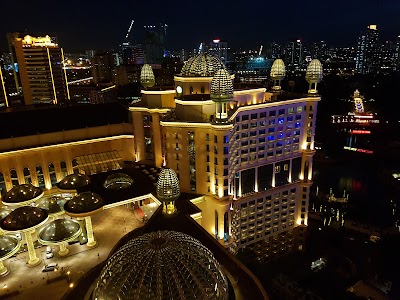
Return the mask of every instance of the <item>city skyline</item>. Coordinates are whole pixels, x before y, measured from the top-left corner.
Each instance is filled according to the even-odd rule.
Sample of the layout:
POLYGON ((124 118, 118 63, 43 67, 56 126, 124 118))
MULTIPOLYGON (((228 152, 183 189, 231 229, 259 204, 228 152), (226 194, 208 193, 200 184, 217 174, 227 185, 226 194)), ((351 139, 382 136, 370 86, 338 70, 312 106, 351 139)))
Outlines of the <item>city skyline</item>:
POLYGON ((377 24, 380 31, 382 40, 393 39, 399 35, 395 22, 397 12, 400 8, 400 3, 382 3, 382 1, 354 1, 350 3, 343 1, 313 3, 309 1, 302 3, 288 0, 284 6, 277 4, 266 4, 259 1, 254 3, 248 14, 238 15, 239 5, 228 5, 227 1, 213 3, 211 7, 178 1, 172 6, 158 3, 117 3, 113 6, 107 6, 98 1, 97 5, 82 3, 76 9, 73 2, 67 9, 56 3, 51 5, 55 22, 48 18, 49 6, 46 2, 31 4, 24 0, 17 3, 7 3, 3 5, 3 12, 10 12, 3 15, 3 25, 0 30, 0 50, 7 50, 6 32, 26 30, 36 33, 47 33, 50 26, 52 34, 56 34, 59 41, 65 49, 75 50, 82 49, 115 49, 123 41, 132 18, 135 22, 131 33, 133 40, 139 40, 143 26, 157 24, 161 22, 168 24, 167 48, 173 50, 196 47, 200 41, 209 41, 216 37, 226 40, 233 47, 257 47, 262 44, 266 45, 272 42, 280 43, 298 39, 311 42, 324 39, 329 45, 348 46, 356 45, 358 35, 368 24, 377 24), (11 13, 23 5, 26 9, 20 11, 18 17, 11 13), (264 9, 266 13, 259 16, 251 15, 264 9))

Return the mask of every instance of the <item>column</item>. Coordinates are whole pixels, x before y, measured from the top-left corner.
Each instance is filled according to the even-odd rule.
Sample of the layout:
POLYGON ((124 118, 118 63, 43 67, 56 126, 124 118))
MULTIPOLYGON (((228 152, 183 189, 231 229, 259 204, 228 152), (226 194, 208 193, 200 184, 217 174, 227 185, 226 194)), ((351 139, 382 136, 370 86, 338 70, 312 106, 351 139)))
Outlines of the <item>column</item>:
POLYGON ((91 218, 92 217, 88 216, 86 217, 85 218, 86 228, 88 241, 87 243, 87 247, 92 248, 96 246, 97 244, 97 243, 94 238, 93 230, 92 225, 91 218))
POLYGON ((60 256, 64 256, 68 255, 69 251, 69 249, 67 247, 67 243, 64 243, 64 242, 59 245, 59 250, 58 255, 60 256))
POLYGON ((33 243, 32 236, 32 232, 33 234, 34 230, 30 231, 26 231, 25 233, 25 237, 27 245, 28 251, 29 256, 28 265, 33 267, 34 266, 38 265, 40 262, 40 258, 37 257, 33 243))
POLYGON ((238 191, 238 197, 241 197, 242 195, 242 191, 241 184, 242 186, 241 182, 242 184, 241 179, 241 171, 239 171, 239 180, 238 185, 239 185, 238 189, 239 193, 238 191))
POLYGON ((275 163, 273 163, 273 168, 272 173, 273 171, 272 177, 272 181, 271 186, 274 187, 275 187, 275 163))
POLYGON ((0 261, 0 276, 5 275, 8 273, 8 269, 4 266, 3 261, 0 261))
POLYGON ((257 192, 258 192, 258 166, 256 166, 255 169, 255 178, 254 191, 257 192))
POLYGON ((290 159, 289 168, 289 173, 288 182, 291 183, 292 181, 292 160, 294 159, 290 159))

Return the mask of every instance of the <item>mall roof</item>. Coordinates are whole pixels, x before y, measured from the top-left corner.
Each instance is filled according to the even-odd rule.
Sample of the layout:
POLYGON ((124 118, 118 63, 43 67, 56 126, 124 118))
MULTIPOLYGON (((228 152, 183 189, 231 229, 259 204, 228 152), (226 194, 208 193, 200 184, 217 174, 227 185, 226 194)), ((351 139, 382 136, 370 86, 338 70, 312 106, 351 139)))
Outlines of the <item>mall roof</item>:
POLYGON ((31 184, 22 184, 15 186, 10 190, 9 190, 3 198, 2 201, 5 205, 17 206, 18 205, 26 205, 33 201, 38 200, 42 195, 43 197, 43 192, 41 188, 34 186, 31 184))
POLYGON ((105 104, 79 104, 66 106, 46 105, 30 105, 0 110, 0 128, 5 129, 0 131, 0 139, 33 135, 45 133, 57 132, 65 130, 71 130, 89 127, 94 127, 112 124, 129 123, 129 115, 127 108, 118 103, 107 103, 105 104))

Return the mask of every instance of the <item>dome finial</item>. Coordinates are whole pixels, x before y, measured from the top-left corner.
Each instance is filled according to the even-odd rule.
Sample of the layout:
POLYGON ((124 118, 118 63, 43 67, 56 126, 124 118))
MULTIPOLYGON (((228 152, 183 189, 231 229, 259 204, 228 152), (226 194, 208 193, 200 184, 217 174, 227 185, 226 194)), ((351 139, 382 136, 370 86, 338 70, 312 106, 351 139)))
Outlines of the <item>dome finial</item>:
POLYGON ((323 74, 323 70, 322 65, 318 59, 313 59, 310 63, 307 68, 306 75, 306 79, 308 83, 309 81, 309 87, 308 94, 311 95, 316 95, 318 91, 317 90, 317 83, 318 83, 322 80, 323 74))
POLYGON ((167 214, 172 214, 176 212, 175 201, 180 195, 180 191, 179 180, 174 170, 168 168, 164 168, 160 173, 157 183, 157 196, 163 203, 163 212, 167 214))
POLYGON ((273 91, 279 92, 281 89, 281 81, 285 76, 286 74, 285 65, 282 59, 276 59, 273 63, 270 73, 271 78, 274 80, 274 86, 272 87, 273 91))
POLYGON ((155 84, 155 77, 151 66, 147 64, 144 64, 141 70, 140 79, 141 85, 146 88, 149 87, 153 87, 155 84))
POLYGON ((228 104, 233 98, 233 87, 232 80, 229 73, 227 72, 225 68, 220 68, 215 74, 211 82, 210 95, 211 100, 215 102, 216 107, 215 116, 217 122, 223 122, 228 119, 228 104))

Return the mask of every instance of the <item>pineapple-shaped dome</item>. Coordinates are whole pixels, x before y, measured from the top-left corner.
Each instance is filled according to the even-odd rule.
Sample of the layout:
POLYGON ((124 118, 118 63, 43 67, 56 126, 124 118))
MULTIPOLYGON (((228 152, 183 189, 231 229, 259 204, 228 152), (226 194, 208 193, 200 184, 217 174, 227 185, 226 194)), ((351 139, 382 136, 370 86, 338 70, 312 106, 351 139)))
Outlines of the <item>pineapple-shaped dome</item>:
POLYGON ((284 78, 286 74, 285 65, 282 59, 276 59, 273 63, 273 64, 271 68, 270 75, 273 80, 281 80, 284 78))
POLYGON ((152 69, 150 65, 146 64, 144 64, 141 70, 140 81, 142 86, 145 87, 153 87, 155 84, 155 77, 152 69))
POLYGON ((157 183, 157 197, 162 201, 171 201, 175 200, 179 197, 180 193, 179 179, 178 178, 176 174, 172 169, 166 168, 160 172, 160 174, 157 183))
POLYGON ((310 63, 307 68, 306 74, 306 78, 307 82, 312 83, 318 83, 322 80, 323 74, 323 70, 322 65, 318 59, 313 59, 310 63))
POLYGON ((211 55, 207 53, 200 53, 193 57, 188 60, 183 67, 181 71, 181 76, 188 77, 212 77, 220 69, 225 67, 218 57, 211 55))
POLYGON ((214 102, 228 101, 232 99, 233 97, 233 88, 232 79, 230 78, 230 74, 224 69, 219 69, 215 74, 211 82, 211 91, 210 96, 211 100, 216 101, 214 102))

